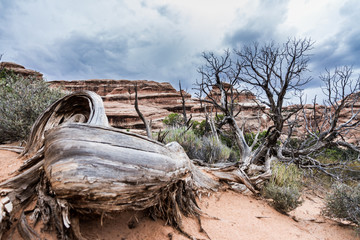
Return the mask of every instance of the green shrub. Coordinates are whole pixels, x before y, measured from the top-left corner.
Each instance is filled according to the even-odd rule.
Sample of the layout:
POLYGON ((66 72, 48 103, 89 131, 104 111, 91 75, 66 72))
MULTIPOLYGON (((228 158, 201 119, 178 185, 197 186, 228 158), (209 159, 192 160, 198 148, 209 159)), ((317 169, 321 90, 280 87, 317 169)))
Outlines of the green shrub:
POLYGON ((177 113, 170 113, 163 121, 164 124, 168 126, 174 127, 178 127, 183 125, 183 116, 177 113))
POLYGON ((32 77, 24 77, 14 74, 8 70, 2 69, 0 75, 0 142, 24 140, 29 135, 31 127, 41 112, 54 101, 64 95, 58 90, 49 88, 47 83, 43 79, 39 79, 32 77))
POLYGON ((352 187, 345 184, 336 184, 332 186, 332 191, 326 198, 325 207, 322 213, 327 216, 332 217, 338 218, 349 221, 356 224, 358 230, 360 230, 360 182, 356 186, 352 187))
POLYGON ((351 180, 360 181, 360 162, 358 161, 359 157, 359 153, 351 149, 344 148, 335 146, 330 147, 325 149, 319 153, 314 153, 312 156, 324 164, 328 164, 341 163, 343 167, 336 167, 328 169, 327 171, 332 174, 338 176, 345 181, 351 180))
POLYGON ((200 150, 198 151, 202 152, 203 158, 206 162, 213 163, 228 160, 230 156, 231 150, 230 148, 229 148, 220 141, 218 141, 215 137, 209 136, 211 137, 204 137, 206 136, 202 137, 202 146, 200 150))
POLYGON ((294 209, 299 206, 302 202, 303 201, 299 200, 301 195, 300 191, 296 188, 291 187, 287 186, 279 186, 275 184, 270 182, 271 183, 268 183, 264 189, 264 197, 273 199, 273 203, 272 203, 275 209, 279 211, 279 212, 286 213, 294 209))
POLYGON ((218 141, 213 137, 208 137, 204 136, 200 137, 191 129, 184 133, 185 129, 183 126, 182 128, 178 128, 168 129, 169 132, 166 137, 164 142, 167 143, 174 141, 178 142, 184 149, 188 156, 192 159, 199 159, 208 162, 213 163, 226 160, 230 157, 231 149, 226 146, 219 141, 218 141))
POLYGON ((195 121, 192 122, 192 129, 197 136, 200 137, 201 137, 207 134, 210 128, 209 123, 205 120, 199 122, 195 120, 195 121))
POLYGON ((215 122, 218 123, 219 123, 224 119, 225 115, 223 114, 216 114, 215 117, 215 122))
POLYGON ((199 158, 192 153, 196 153, 196 149, 200 148, 201 143, 199 138, 195 135, 193 131, 189 130, 184 135, 183 133, 185 130, 184 126, 180 128, 175 128, 167 129, 168 134, 166 136, 164 140, 164 143, 168 144, 167 143, 175 141, 179 143, 184 149, 190 158, 199 158))
POLYGON ((303 175, 300 169, 294 164, 284 164, 278 161, 276 161, 272 163, 272 176, 269 182, 273 182, 277 185, 281 187, 288 187, 301 188, 302 184, 302 177, 303 175))
POLYGON ((359 154, 354 150, 350 149, 346 149, 335 146, 334 147, 330 147, 324 150, 317 158, 317 159, 322 161, 323 162, 331 163, 336 162, 343 161, 341 162, 347 161, 350 159, 357 159, 359 154))
POLYGON ((265 198, 269 198, 274 199, 272 203, 275 209, 282 213, 286 213, 294 209, 299 206, 302 202, 300 199, 301 195, 302 177, 302 172, 293 164, 286 165, 279 162, 274 162, 272 166, 272 176, 269 181, 264 187, 262 191, 265 198))
MULTIPOLYGON (((246 141, 249 146, 251 146, 253 143, 255 139, 256 133, 252 132, 248 133, 244 133, 246 134, 244 136, 246 141)), ((265 131, 260 132, 258 136, 258 141, 256 145, 254 146, 253 150, 255 150, 263 141, 263 140, 267 133, 266 129, 265 131)))

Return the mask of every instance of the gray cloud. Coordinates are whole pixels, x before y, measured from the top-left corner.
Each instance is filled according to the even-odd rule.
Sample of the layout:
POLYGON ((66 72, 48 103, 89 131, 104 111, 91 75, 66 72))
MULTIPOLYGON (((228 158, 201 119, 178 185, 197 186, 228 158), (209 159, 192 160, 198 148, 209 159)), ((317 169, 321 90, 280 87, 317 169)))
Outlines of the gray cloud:
MULTIPOLYGON (((242 1, 230 0, 227 5, 213 2, 194 2, 185 0, 181 2, 143 1, 111 1, 79 0, 75 2, 70 0, 57 1, 35 0, 31 1, 15 0, 0 0, 0 13, 0 53, 4 53, 3 61, 13 61, 41 72, 50 80, 61 79, 65 80, 95 78, 132 79, 144 79, 160 81, 169 81, 176 87, 180 79, 183 83, 183 87, 190 89, 197 78, 201 78, 195 70, 202 64, 201 51, 221 52, 225 48, 236 48, 243 44, 255 41, 263 42, 272 40, 281 43, 303 26, 292 26, 292 33, 283 27, 283 23, 287 21, 289 3, 294 0, 279 0, 275 1, 259 0, 255 1, 247 0, 242 1)), ((327 39, 317 39, 311 62, 312 74, 316 75, 327 66, 349 64, 359 68, 360 36, 358 11, 360 11, 358 0, 348 0, 338 9, 342 23, 340 29, 328 29, 333 34, 327 39)), ((310 87, 318 86, 315 80, 310 87)))
POLYGON ((248 29, 246 27, 243 29, 239 29, 233 33, 229 34, 226 38, 225 42, 231 45, 231 46, 236 47, 241 44, 248 44, 263 38, 263 32, 258 30, 248 29))
POLYGON ((49 80, 58 79, 79 79, 100 78, 123 79, 144 79, 160 81, 171 81, 175 87, 180 79, 185 87, 190 88, 196 74, 195 63, 197 58, 187 52, 186 47, 180 38, 165 35, 152 41, 148 40, 142 40, 139 36, 135 35, 130 38, 123 36, 106 36, 106 33, 100 33, 95 36, 89 36, 78 34, 74 34, 67 38, 58 39, 52 44, 40 49, 30 49, 25 52, 20 53, 19 57, 32 68, 42 72, 49 80))
POLYGON ((233 29, 225 35, 224 42, 225 45, 228 45, 232 48, 236 48, 244 44, 248 44, 255 41, 262 42, 260 41, 279 40, 283 40, 284 35, 280 32, 278 28, 281 23, 286 19, 286 9, 288 2, 287 0, 267 1, 263 0, 258 4, 261 6, 254 15, 247 19, 243 19, 240 14, 238 18, 234 23, 236 25, 241 25, 237 28, 233 29))
MULTIPOLYGON (((340 16, 339 19, 341 28, 335 30, 335 26, 330 26, 328 31, 334 33, 326 39, 312 39, 315 41, 314 48, 311 52, 309 67, 310 72, 305 73, 305 77, 310 75, 313 79, 305 88, 319 88, 322 84, 318 76, 324 72, 325 68, 330 69, 339 66, 348 65, 352 66, 356 69, 360 69, 360 29, 357 23, 360 22, 360 5, 358 1, 354 0, 349 0, 339 5, 338 11, 340 16)), ((238 19, 237 22, 240 27, 230 30, 225 36, 224 41, 224 45, 230 46, 230 48, 238 48, 245 44, 248 44, 255 41, 264 42, 273 40, 279 43, 283 42, 289 37, 308 38, 312 35, 289 36, 287 32, 282 30, 282 23, 286 21, 287 13, 287 6, 290 1, 278 1, 276 2, 262 1, 262 6, 256 15, 246 20, 238 19)), ((325 17, 333 17, 330 15, 325 17)))
POLYGON ((314 73, 318 74, 322 73, 326 69, 330 69, 346 65, 351 66, 356 70, 360 70, 360 29, 357 25, 360 20, 360 16, 358 14, 360 10, 360 5, 358 1, 350 0, 345 2, 343 6, 338 10, 342 17, 341 22, 342 27, 336 34, 320 43, 315 44, 314 54, 311 63, 314 73))

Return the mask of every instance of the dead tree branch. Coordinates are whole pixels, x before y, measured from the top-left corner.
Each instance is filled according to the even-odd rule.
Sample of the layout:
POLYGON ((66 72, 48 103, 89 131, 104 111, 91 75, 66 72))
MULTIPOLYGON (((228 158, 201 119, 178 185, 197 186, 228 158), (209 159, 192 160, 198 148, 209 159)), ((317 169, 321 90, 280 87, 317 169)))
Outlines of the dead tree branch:
MULTIPOLYGON (((315 99, 311 109, 303 109, 304 135, 300 138, 301 144, 295 147, 288 144, 290 141, 286 142, 283 147, 278 149, 283 159, 290 158, 300 166, 308 168, 315 168, 333 177, 339 177, 330 172, 340 166, 344 167, 347 163, 351 162, 351 158, 347 161, 339 161, 330 165, 319 162, 313 157, 317 154, 321 154, 325 149, 333 147, 339 147, 351 150, 360 153, 359 147, 343 140, 348 138, 351 132, 356 131, 360 124, 360 109, 356 107, 360 99, 360 76, 356 79, 352 79, 352 69, 346 66, 341 68, 337 68, 332 72, 328 70, 320 77, 324 84, 323 93, 327 96, 323 106, 317 105, 315 99)), ((288 131, 292 131, 293 125, 288 131)), ((290 134, 287 139, 290 139, 290 134)))
POLYGON ((151 126, 151 121, 149 122, 147 121, 139 109, 138 102, 138 98, 137 83, 135 83, 135 105, 135 109, 139 117, 143 122, 145 126, 147 135, 149 139, 152 139, 151 126))
POLYGON ((257 43, 244 46, 242 49, 235 51, 235 58, 231 56, 230 51, 226 50, 222 56, 217 56, 213 53, 204 53, 203 58, 206 63, 197 70, 203 77, 197 83, 198 97, 203 96, 200 101, 210 104, 220 112, 224 114, 224 118, 220 124, 228 124, 235 136, 235 141, 240 151, 240 162, 239 167, 246 174, 253 174, 251 169, 263 169, 263 177, 272 175, 269 171, 269 163, 278 156, 277 151, 277 143, 283 131, 285 122, 302 109, 301 105, 296 111, 288 112, 284 111, 284 104, 290 92, 299 92, 305 84, 311 80, 310 78, 305 78, 303 73, 307 70, 309 58, 309 52, 312 48, 313 42, 309 39, 290 39, 282 45, 277 45, 272 42, 261 45, 257 43), (256 149, 254 144, 249 146, 245 138, 244 132, 244 128, 240 128, 235 118, 241 109, 237 104, 241 91, 237 90, 240 86, 245 87, 247 91, 251 90, 255 90, 260 100, 260 103, 270 108, 266 113, 271 120, 272 124, 263 140, 258 142, 259 134, 256 134, 254 141, 259 143, 256 149), (255 164, 262 164, 267 167, 254 166, 255 164))
POLYGON ((190 121, 191 117, 190 116, 189 122, 187 118, 185 99, 184 93, 181 86, 181 82, 179 80, 179 90, 181 97, 182 104, 183 118, 184 125, 188 127, 190 125, 190 121))

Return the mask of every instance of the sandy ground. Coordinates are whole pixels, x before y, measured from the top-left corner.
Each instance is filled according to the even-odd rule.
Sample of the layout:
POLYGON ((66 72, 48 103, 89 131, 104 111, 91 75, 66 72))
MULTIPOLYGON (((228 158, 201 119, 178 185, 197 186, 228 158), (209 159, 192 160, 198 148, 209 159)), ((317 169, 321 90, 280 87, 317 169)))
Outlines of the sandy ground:
POLYGON ((4 181, 4 180, 9 178, 11 175, 15 173, 17 169, 21 166, 22 163, 23 162, 18 159, 17 158, 18 154, 13 152, 8 151, 0 150, 0 182, 4 181))
MULTIPOLYGON (((320 214, 322 203, 321 199, 313 196, 305 198, 304 204, 287 216, 279 213, 271 207, 266 201, 249 196, 245 196, 231 191, 214 193, 211 197, 205 198, 200 202, 200 206, 204 212, 211 216, 219 218, 218 220, 210 217, 202 217, 202 226, 208 234, 211 239, 226 240, 242 239, 265 240, 283 240, 296 239, 319 240, 347 240, 358 239, 355 233, 350 226, 340 226, 337 222, 323 218, 320 214)), ((81 219, 81 229, 84 235, 89 239, 110 239, 122 239, 131 240, 142 239, 146 240, 155 239, 187 239, 178 232, 169 226, 165 226, 165 222, 160 220, 154 221, 144 216, 142 212, 127 212, 106 217, 103 221, 103 226, 101 226, 101 217, 91 219, 87 218, 81 219), (131 229, 128 227, 134 227, 136 221, 138 225, 131 229)), ((208 239, 205 234, 199 232, 199 226, 196 220, 188 218, 184 220, 184 226, 187 232, 191 234, 198 239, 208 239)))
MULTIPOLYGON (((203 228, 212 240, 232 240, 236 239, 267 240, 297 239, 318 240, 351 240, 360 239, 351 226, 340 225, 335 221, 321 217, 322 199, 314 195, 304 194, 304 204, 286 216, 276 211, 264 200, 229 191, 215 193, 208 197, 203 197, 199 203, 200 207, 208 216, 201 217, 203 228)), ((128 211, 120 213, 97 216, 82 216, 80 220, 81 233, 90 240, 128 240, 149 239, 168 240, 187 239, 175 229, 166 225, 164 221, 150 219, 145 212, 128 211)), ((4 180, 21 165, 16 153, 0 150, 0 181, 4 180)), ((192 218, 184 218, 184 227, 186 231, 198 239, 208 239, 206 235, 200 232, 197 220, 192 218)), ((17 233, 12 238, 17 239, 17 233)))

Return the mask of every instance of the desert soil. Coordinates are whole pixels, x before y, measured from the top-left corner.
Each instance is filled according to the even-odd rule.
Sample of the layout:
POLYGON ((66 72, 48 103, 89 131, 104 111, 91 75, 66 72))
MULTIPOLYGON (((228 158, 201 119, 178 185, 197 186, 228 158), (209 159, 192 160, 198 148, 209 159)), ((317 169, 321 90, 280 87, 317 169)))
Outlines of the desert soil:
MULTIPOLYGON (((302 206, 291 212, 289 216, 281 214, 272 208, 267 201, 231 191, 214 192, 210 197, 203 197, 199 202, 199 206, 208 216, 201 217, 203 228, 212 240, 232 240, 236 239, 269 240, 287 240, 296 239, 319 240, 351 240, 360 239, 350 225, 345 225, 321 216, 321 209, 323 205, 323 201, 320 197, 307 193, 303 195, 304 202, 302 206)), ((90 240, 136 240, 141 239, 175 240, 188 239, 171 227, 167 226, 165 222, 159 219, 155 221, 149 218, 145 212, 128 211, 119 213, 100 216, 82 216, 80 220, 81 233, 90 240)), ((9 151, 0 150, 0 182, 14 173, 21 164, 21 160, 17 158, 17 154, 9 151)), ((197 220, 192 218, 184 218, 184 229, 198 239, 208 239, 206 235, 200 232, 197 220)), ((16 239, 16 233, 12 239, 16 239)))

